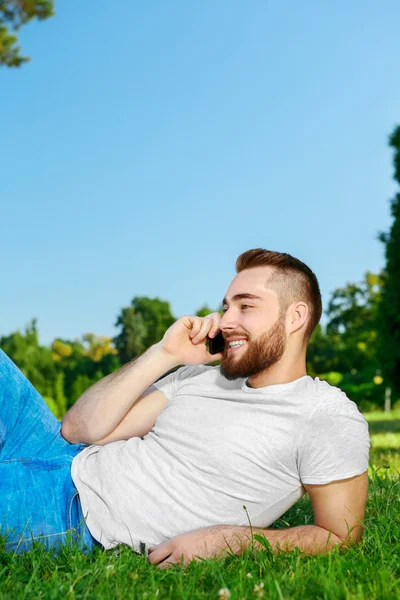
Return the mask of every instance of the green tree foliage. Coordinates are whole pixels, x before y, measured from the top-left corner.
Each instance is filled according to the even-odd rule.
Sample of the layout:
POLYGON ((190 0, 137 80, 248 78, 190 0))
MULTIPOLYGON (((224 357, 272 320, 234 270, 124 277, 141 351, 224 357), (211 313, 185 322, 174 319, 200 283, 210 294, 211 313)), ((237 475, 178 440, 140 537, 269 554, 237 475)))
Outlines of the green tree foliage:
POLYGON ((200 317, 204 317, 214 312, 222 312, 222 306, 217 309, 212 309, 207 306, 209 305, 203 305, 202 307, 197 310, 195 314, 200 317))
POLYGON ((172 314, 169 303, 158 298, 138 297, 134 297, 130 306, 122 309, 120 314, 117 319, 116 326, 120 328, 120 332, 114 339, 115 345, 119 353, 122 364, 139 356, 148 348, 161 340, 166 330, 173 324, 176 319, 172 314))
POLYGON ((335 347, 330 338, 326 333, 321 324, 318 324, 312 335, 308 346, 307 355, 307 371, 310 376, 314 377, 321 374, 329 372, 334 370, 335 358, 335 347))
POLYGON ((145 348, 148 348, 152 345, 160 341, 168 328, 174 323, 176 319, 172 314, 169 302, 157 298, 139 297, 135 297, 132 302, 132 305, 137 315, 141 315, 146 331, 146 335, 144 339, 145 348))
POLYGON ((382 276, 367 272, 360 283, 349 283, 345 286, 334 291, 327 307, 326 313, 328 320, 324 331, 320 324, 314 332, 310 342, 307 357, 307 369, 310 374, 319 377, 344 390, 350 398, 365 408, 384 405, 384 388, 381 384, 381 367, 378 355, 378 343, 379 331, 377 319, 382 293, 382 276))
POLYGON ((142 315, 136 313, 132 306, 123 308, 116 322, 116 326, 120 328, 120 333, 114 338, 114 342, 119 354, 122 365, 123 364, 141 355, 145 349, 145 339, 147 336, 147 332, 142 315))
MULTIPOLYGON (((383 276, 382 302, 379 313, 379 321, 381 333, 381 340, 379 346, 379 354, 382 365, 385 383, 391 388, 396 398, 400 398, 400 193, 397 193, 391 202, 391 214, 393 220, 389 233, 382 233, 379 237, 385 247, 386 264, 383 276)), ((389 144, 394 150, 394 179, 400 184, 400 127, 397 127, 390 138, 389 144)))
POLYGON ((4 65, 10 67, 18 67, 30 60, 30 58, 19 54, 21 49, 18 45, 18 40, 16 33, 20 27, 33 19, 44 20, 54 15, 54 2, 49 0, 0 0, 0 65, 4 65))
MULTIPOLYGON (((61 383, 57 380, 58 374, 57 369, 50 349, 39 345, 36 320, 33 320, 26 328, 24 334, 18 331, 6 336, 0 337, 0 345, 3 350, 17 365, 33 385, 45 399, 52 399, 56 404, 56 389, 61 383)), ((56 413, 61 412, 65 406, 65 399, 63 394, 58 391, 58 400, 61 404, 57 407, 56 413)))
POLYGON ((63 386, 65 397, 67 398, 66 407, 69 408, 79 397, 90 386, 105 376, 116 370, 121 366, 116 350, 111 344, 111 339, 106 337, 99 336, 89 333, 83 336, 81 340, 76 340, 72 341, 57 339, 52 343, 52 354, 57 366, 58 371, 63 374, 63 386))
POLYGON ((332 364, 332 370, 343 372, 365 369, 368 365, 375 370, 378 368, 377 345, 377 318, 378 308, 381 298, 381 287, 382 281, 380 276, 367 272, 361 283, 349 283, 345 287, 336 289, 333 293, 327 309, 328 321, 326 329, 328 337, 334 342, 335 354, 332 364))
POLYGON ((50 349, 39 344, 36 322, 34 319, 22 333, 18 331, 0 338, 0 345, 4 352, 13 360, 43 397, 50 408, 57 417, 61 418, 66 411, 81 394, 95 382, 119 368, 120 364, 116 349, 112 346, 110 338, 89 334, 85 334, 82 339, 72 341, 55 339, 50 349))
POLYGON ((204 317, 208 315, 214 311, 207 306, 208 305, 204 305, 198 309, 195 314, 200 317, 204 317))
POLYGON ((94 362, 98 362, 102 360, 105 356, 112 355, 117 355, 118 353, 117 349, 114 346, 111 338, 104 336, 98 336, 93 333, 85 333, 82 339, 85 345, 85 354, 91 358, 94 362))

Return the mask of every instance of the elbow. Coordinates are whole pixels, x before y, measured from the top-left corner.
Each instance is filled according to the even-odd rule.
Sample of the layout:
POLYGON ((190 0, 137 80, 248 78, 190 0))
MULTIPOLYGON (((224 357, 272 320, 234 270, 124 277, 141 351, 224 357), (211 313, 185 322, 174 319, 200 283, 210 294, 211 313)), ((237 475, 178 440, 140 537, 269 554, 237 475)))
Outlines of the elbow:
POLYGON ((349 547, 354 546, 359 543, 362 539, 364 530, 362 526, 355 526, 349 533, 343 541, 344 545, 349 547))
POLYGON ((340 537, 339 546, 341 550, 346 550, 358 544, 362 540, 363 534, 363 527, 359 526, 355 526, 352 530, 351 529, 345 537, 340 537))
POLYGON ((361 541, 363 534, 363 528, 359 525, 348 530, 347 534, 336 532, 332 530, 325 530, 328 535, 325 543, 316 546, 311 553, 315 554, 319 554, 331 551, 336 548, 342 551, 347 550, 354 546, 361 541))
POLYGON ((74 429, 71 423, 67 413, 62 420, 60 433, 65 440, 72 444, 81 443, 84 441, 78 438, 74 429))

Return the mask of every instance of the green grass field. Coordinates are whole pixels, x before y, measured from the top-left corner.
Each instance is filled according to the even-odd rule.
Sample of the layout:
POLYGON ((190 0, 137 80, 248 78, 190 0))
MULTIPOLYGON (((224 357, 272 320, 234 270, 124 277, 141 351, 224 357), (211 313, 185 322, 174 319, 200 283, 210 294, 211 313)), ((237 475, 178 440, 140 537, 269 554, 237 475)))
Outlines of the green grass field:
MULTIPOLYGON (((269 552, 250 549, 242 556, 230 556, 222 561, 209 560, 199 563, 192 563, 186 570, 178 566, 163 572, 147 563, 146 558, 135 554, 127 548, 119 548, 107 552, 97 549, 91 558, 72 548, 65 548, 57 559, 39 547, 24 555, 15 556, 0 549, 0 599, 44 598, 89 599, 95 598, 114 599, 222 599, 326 599, 332 600, 356 598, 365 600, 400 599, 400 555, 399 551, 400 529, 400 450, 400 411, 389 414, 373 413, 366 415, 370 425, 372 444, 370 460, 370 489, 365 522, 365 533, 361 543, 345 552, 334 551, 317 557, 304 556, 297 552, 275 555, 269 552)), ((309 500, 305 497, 284 515, 274 526, 281 527, 312 523, 312 513, 309 500)))

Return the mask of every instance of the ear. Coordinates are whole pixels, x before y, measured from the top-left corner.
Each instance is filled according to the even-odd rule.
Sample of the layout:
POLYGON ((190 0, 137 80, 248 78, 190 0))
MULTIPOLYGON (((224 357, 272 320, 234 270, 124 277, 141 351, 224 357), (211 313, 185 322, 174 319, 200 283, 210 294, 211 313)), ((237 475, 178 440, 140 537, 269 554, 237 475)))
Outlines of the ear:
POLYGON ((309 310, 307 304, 304 302, 297 302, 292 304, 289 308, 287 312, 286 324, 288 334, 293 333, 297 331, 303 327, 307 321, 309 310))

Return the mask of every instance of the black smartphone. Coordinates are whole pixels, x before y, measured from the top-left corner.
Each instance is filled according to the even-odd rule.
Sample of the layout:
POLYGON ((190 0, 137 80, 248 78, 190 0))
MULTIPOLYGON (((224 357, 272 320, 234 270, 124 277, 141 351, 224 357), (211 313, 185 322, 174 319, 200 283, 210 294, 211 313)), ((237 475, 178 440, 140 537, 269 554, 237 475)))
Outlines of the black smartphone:
POLYGON ((216 354, 221 353, 224 351, 225 347, 225 340, 221 331, 219 331, 217 335, 213 338, 208 338, 209 352, 209 353, 213 355, 216 354))

